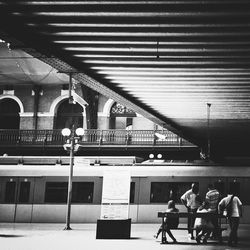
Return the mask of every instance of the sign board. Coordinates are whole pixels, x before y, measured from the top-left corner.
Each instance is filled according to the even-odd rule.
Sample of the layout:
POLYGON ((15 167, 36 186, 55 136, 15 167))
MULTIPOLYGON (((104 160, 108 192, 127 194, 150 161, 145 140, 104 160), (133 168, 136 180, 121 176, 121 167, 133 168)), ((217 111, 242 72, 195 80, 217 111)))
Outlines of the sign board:
POLYGON ((102 205, 101 206, 101 219, 128 219, 129 213, 130 186, 131 177, 130 175, 130 171, 118 170, 108 170, 104 172, 103 179, 102 205))

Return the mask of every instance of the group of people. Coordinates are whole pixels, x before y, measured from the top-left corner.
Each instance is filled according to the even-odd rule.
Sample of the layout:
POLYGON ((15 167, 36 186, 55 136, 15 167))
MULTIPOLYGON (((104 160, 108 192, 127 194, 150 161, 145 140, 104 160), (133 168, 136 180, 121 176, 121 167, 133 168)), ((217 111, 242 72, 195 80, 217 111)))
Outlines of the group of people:
MULTIPOLYGON (((218 190, 210 183, 204 201, 199 194, 199 187, 196 183, 192 183, 191 188, 182 195, 180 199, 187 209, 188 213, 204 213, 219 214, 227 212, 227 215, 230 228, 229 238, 228 241, 228 245, 232 246, 238 244, 238 236, 237 234, 240 218, 242 215, 242 204, 240 200, 236 195, 235 190, 230 190, 227 196, 221 199, 221 196, 218 190)), ((188 232, 190 240, 196 239, 197 243, 206 243, 209 237, 213 238, 217 238, 219 235, 218 217, 214 216, 204 216, 198 217, 188 216, 188 232), (196 237, 193 236, 194 228, 196 232, 196 237)), ((170 198, 166 212, 170 212, 173 213, 173 216, 164 219, 164 223, 159 229, 154 238, 158 238, 159 234, 162 233, 162 237, 163 243, 167 243, 166 232, 175 244, 177 242, 176 238, 172 235, 171 229, 177 228, 179 223, 179 219, 178 214, 179 210, 175 206, 175 198, 174 200, 172 191, 171 190, 170 198)))

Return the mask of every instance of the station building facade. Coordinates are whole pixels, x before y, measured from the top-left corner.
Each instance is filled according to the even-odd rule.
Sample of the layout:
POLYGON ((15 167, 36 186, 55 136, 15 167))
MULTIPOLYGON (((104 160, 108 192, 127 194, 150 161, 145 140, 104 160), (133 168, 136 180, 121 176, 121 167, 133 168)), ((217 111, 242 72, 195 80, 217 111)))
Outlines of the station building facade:
POLYGON ((82 84, 77 84, 74 92, 79 96, 81 101, 75 100, 72 106, 69 102, 69 92, 67 84, 57 85, 52 85, 32 86, 24 83, 13 86, 0 86, 0 129, 40 129, 61 129, 65 127, 71 127, 73 123, 77 127, 82 127, 85 129, 99 129, 103 130, 112 129, 152 130, 159 128, 153 122, 136 113, 132 110, 84 86, 79 86, 82 84))

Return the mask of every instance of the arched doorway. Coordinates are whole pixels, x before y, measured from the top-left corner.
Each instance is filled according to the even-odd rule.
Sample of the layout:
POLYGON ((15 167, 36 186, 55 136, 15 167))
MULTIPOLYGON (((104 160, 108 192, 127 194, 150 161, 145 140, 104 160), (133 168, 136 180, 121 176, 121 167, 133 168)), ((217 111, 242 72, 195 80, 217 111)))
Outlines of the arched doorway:
POLYGON ((72 125, 75 125, 75 128, 79 127, 83 127, 83 107, 79 104, 78 103, 74 104, 69 104, 69 103, 68 99, 66 99, 60 103, 57 109, 57 111, 55 115, 54 128, 54 129, 71 128, 72 128, 72 125))
POLYGON ((20 108, 17 102, 14 100, 10 98, 5 98, 0 100, 0 129, 19 129, 20 125, 20 117, 19 112, 20 114, 20 108))
POLYGON ((136 117, 136 113, 132 110, 118 103, 114 103, 110 111, 110 129, 126 129, 131 130, 133 126, 133 117, 136 117))

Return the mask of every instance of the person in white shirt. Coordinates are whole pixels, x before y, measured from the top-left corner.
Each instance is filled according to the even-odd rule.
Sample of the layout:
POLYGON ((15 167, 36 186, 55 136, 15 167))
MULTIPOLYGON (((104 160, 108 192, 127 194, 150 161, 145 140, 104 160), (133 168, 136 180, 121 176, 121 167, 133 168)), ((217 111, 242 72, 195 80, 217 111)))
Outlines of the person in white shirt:
POLYGON ((231 209, 227 209, 228 211, 230 210, 230 214, 227 214, 228 219, 230 228, 230 231, 228 243, 229 246, 236 246, 238 243, 238 230, 240 219, 240 218, 242 215, 242 203, 239 198, 235 195, 234 196, 235 192, 234 190, 231 190, 228 195, 219 202, 218 207, 218 212, 221 213, 227 208, 231 205, 231 209))
MULTIPOLYGON (((191 188, 182 195, 180 199, 181 199, 182 203, 186 206, 188 213, 196 213, 197 210, 200 205, 199 201, 198 203, 196 197, 198 195, 199 191, 199 187, 197 183, 192 183, 191 188)), ((194 219, 190 217, 188 217, 188 233, 190 238, 193 239, 194 239, 193 230, 194 223, 194 219)))

